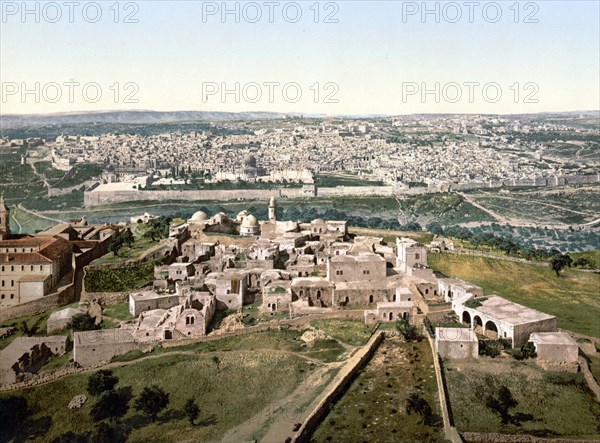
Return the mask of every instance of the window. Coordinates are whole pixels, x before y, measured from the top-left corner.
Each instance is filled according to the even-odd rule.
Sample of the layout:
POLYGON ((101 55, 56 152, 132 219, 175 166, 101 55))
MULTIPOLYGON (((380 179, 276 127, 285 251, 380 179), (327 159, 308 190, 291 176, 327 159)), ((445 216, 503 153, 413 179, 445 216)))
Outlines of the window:
POLYGON ((0 297, 2 300, 6 297, 5 296, 3 293, 0 297))
POLYGON ((34 269, 33 265, 31 265, 30 268, 31 271, 35 270, 34 269))
POLYGON ((419 253, 416 253, 415 255, 415 259, 418 260, 420 259, 420 257, 419 253))
POLYGON ((14 299, 14 294, 10 294, 10 299, 14 299))
POLYGON ((14 280, 11 280, 11 287, 15 286, 14 285, 14 280))
POLYGON ((363 275, 368 275, 370 274, 370 270, 363 270, 363 275))

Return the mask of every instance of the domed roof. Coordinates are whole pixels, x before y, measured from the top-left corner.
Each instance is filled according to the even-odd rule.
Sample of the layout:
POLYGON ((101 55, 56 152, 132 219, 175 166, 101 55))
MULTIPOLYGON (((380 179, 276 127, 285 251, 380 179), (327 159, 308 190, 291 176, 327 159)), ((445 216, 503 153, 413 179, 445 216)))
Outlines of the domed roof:
POLYGON ((258 225, 258 221, 255 216, 254 216, 250 214, 243 219, 242 224, 241 226, 245 228, 250 228, 257 227, 258 225))
POLYGON ((249 215, 249 212, 247 210, 243 210, 241 211, 237 214, 237 218, 241 218, 245 217, 249 215))
POLYGON ((256 157, 251 154, 249 154, 244 157, 244 165, 248 167, 256 168, 257 162, 256 157))
POLYGON ((312 221, 313 224, 320 224, 325 223, 323 219, 317 218, 312 221))
POLYGON ((208 220, 208 216, 205 212, 201 211, 197 211, 192 215, 191 220, 196 221, 203 221, 208 220))

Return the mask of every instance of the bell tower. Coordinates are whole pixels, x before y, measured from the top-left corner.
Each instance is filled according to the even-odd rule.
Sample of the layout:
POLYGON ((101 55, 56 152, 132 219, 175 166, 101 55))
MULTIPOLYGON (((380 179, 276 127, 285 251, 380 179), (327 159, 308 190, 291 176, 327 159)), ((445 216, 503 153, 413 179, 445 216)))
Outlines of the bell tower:
POLYGON ((7 240, 10 236, 10 228, 9 224, 10 210, 6 207, 3 194, 0 197, 0 240, 7 240))

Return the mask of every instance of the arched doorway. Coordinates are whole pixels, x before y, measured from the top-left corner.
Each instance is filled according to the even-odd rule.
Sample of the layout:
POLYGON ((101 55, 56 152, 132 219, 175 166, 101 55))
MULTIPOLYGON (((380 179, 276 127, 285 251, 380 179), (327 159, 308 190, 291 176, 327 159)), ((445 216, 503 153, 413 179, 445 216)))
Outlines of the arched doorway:
POLYGON ((389 320, 391 321, 393 318, 393 314, 391 311, 389 314, 389 320))
POLYGON ((373 295, 370 295, 369 298, 369 303, 373 303, 373 295))
POLYGON ((471 316, 468 311, 464 311, 462 315, 462 322, 470 327, 471 327, 471 316))
POLYGON ((321 298, 321 294, 322 295, 320 290, 318 290, 316 294, 317 301, 318 300, 322 299, 321 298))
POLYGON ((485 325, 485 335, 490 338, 495 339, 499 338, 498 337, 498 329, 496 325, 493 321, 487 321, 485 325))
POLYGON ((482 321, 480 317, 476 315, 473 319, 473 327, 476 332, 483 334, 483 325, 482 321))

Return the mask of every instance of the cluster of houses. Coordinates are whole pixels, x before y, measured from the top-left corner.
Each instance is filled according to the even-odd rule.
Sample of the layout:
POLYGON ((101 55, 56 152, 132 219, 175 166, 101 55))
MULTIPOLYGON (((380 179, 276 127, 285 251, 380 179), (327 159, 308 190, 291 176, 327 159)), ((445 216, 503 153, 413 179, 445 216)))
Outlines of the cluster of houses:
POLYGON ((481 287, 459 279, 449 278, 434 272, 427 265, 428 247, 409 238, 397 238, 395 244, 386 244, 381 237, 349 236, 347 222, 316 219, 309 223, 276 220, 276 203, 273 197, 269 203, 269 219, 261 222, 244 210, 233 219, 222 212, 210 217, 204 212, 197 212, 186 222, 170 228, 170 237, 177 250, 176 261, 155 267, 154 285, 129 294, 129 309, 135 320, 124 322, 116 329, 79 332, 74 333, 74 361, 83 367, 97 364, 133 350, 146 350, 164 341, 201 337, 208 334, 216 311, 239 310, 248 305, 258 306, 264 314, 283 314, 292 317, 348 308, 363 310, 365 323, 394 322, 401 319, 420 326, 426 318, 433 323, 442 321, 454 314, 463 325, 455 328, 436 328, 436 349, 442 358, 477 358, 480 336, 509 341, 516 349, 529 341, 535 343, 541 366, 563 370, 577 370, 577 345, 568 334, 557 331, 556 317, 517 304, 496 295, 486 295, 481 287), (224 238, 231 238, 231 242, 219 242, 224 238))

